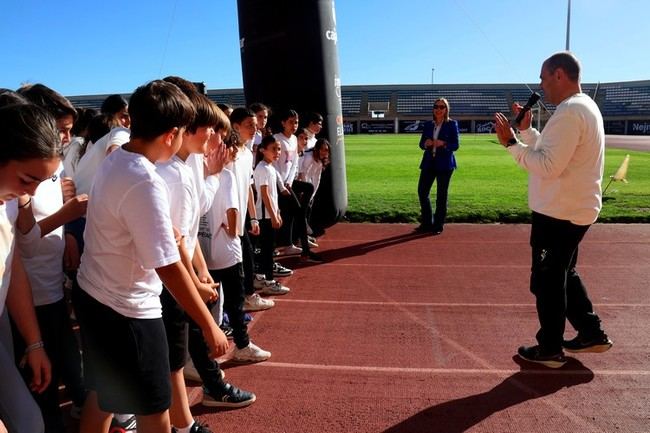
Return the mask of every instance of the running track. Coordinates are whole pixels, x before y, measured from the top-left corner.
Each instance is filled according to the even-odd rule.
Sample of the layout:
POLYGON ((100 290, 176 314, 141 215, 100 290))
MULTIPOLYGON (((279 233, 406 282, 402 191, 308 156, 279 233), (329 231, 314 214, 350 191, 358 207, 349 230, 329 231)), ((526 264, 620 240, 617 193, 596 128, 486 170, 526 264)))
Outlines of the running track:
POLYGON ((284 259, 285 264, 296 267, 295 275, 284 280, 292 292, 276 300, 276 308, 256 314, 250 331, 254 342, 274 353, 268 362, 244 366, 226 365, 228 381, 257 393, 257 402, 246 409, 216 412, 200 406, 200 387, 189 386, 197 416, 218 432, 450 432, 650 432, 650 340, 649 325, 650 225, 593 225, 582 244, 578 267, 604 325, 616 345, 608 353, 576 355, 560 370, 520 365, 513 356, 519 344, 533 344, 537 323, 533 297, 528 290, 530 255, 527 225, 448 225, 443 235, 434 237, 413 234, 411 225, 338 224, 320 239, 320 251, 328 263, 300 268, 294 259, 284 259))
MULTIPOLYGON (((276 308, 256 314, 249 331, 254 341, 274 354, 268 362, 250 365, 225 364, 228 381, 257 393, 257 402, 245 409, 220 411, 200 406, 201 388, 195 383, 188 383, 194 414, 216 432, 265 433, 383 432, 388 433, 524 432, 529 433, 650 432, 650 296, 649 289, 650 225, 593 225, 582 244, 578 268, 615 347, 607 353, 576 355, 560 370, 521 365, 513 355, 520 344, 533 344, 537 323, 533 297, 528 290, 530 255, 527 225, 481 225, 449 224, 440 237, 413 235, 413 225, 338 224, 320 239, 320 252, 328 263, 300 268, 294 258, 282 261, 297 271, 283 282, 293 290, 287 295, 276 299, 276 308)), ((568 324, 567 337, 574 335, 568 324)))

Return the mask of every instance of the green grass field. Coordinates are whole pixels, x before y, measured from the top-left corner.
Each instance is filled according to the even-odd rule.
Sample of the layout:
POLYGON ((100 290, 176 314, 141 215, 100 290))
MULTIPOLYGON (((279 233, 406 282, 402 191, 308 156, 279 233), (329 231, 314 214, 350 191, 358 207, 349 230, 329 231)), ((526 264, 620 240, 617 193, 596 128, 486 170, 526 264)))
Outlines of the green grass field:
MULTIPOLYGON (((350 221, 379 222, 417 222, 419 215, 419 207, 417 195, 418 168, 422 152, 418 146, 419 134, 382 134, 378 135, 349 135, 345 137, 348 196, 349 203, 346 215, 350 221)), ((517 166, 511 156, 498 143, 494 135, 478 134, 463 134, 456 157, 458 168, 452 177, 449 194, 448 222, 528 222, 530 213, 527 204, 527 173, 517 166)), ((620 165, 626 154, 631 154, 627 178, 630 183, 614 182, 608 189, 599 222, 650 222, 650 153, 613 149, 608 149, 606 153, 604 186, 620 165)))

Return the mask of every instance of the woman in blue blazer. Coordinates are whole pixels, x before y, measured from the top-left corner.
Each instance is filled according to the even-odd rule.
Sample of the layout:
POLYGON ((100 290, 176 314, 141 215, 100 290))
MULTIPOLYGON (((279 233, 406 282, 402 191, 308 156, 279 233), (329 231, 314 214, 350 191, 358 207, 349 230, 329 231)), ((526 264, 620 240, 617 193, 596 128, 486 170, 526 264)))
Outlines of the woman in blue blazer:
POLYGON ((433 111, 433 121, 426 123, 418 146, 424 151, 420 167, 420 176, 418 184, 418 193, 421 210, 421 224, 416 230, 423 232, 430 232, 436 235, 442 233, 447 211, 448 188, 453 171, 457 167, 454 153, 459 147, 459 134, 457 122, 449 118, 449 102, 444 98, 439 98, 434 102, 433 111), (435 215, 432 215, 432 208, 429 196, 433 183, 437 178, 436 203, 435 215))

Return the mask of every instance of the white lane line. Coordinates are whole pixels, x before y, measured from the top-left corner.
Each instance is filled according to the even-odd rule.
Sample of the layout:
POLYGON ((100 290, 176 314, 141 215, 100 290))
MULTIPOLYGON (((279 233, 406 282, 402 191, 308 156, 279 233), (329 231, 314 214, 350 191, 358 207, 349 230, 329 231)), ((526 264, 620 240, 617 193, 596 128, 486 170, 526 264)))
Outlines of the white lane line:
MULTIPOLYGON (((406 264, 384 263, 340 263, 336 261, 332 261, 318 265, 326 267, 366 267, 397 268, 435 268, 472 269, 511 269, 515 268, 530 269, 530 264, 442 264, 406 264)), ((624 264, 620 265, 604 264, 580 264, 579 268, 616 269, 639 269, 650 268, 650 264, 624 264)), ((334 259, 337 260, 344 260, 342 259, 334 259)))
POLYGON ((282 368, 331 371, 365 372, 372 373, 405 373, 424 374, 447 375, 490 375, 505 376, 517 373, 528 375, 545 375, 564 376, 587 375, 622 376, 650 376, 650 371, 646 370, 573 370, 561 369, 525 370, 517 369, 469 368, 465 369, 451 368, 422 368, 400 367, 362 366, 295 363, 266 361, 255 365, 261 367, 282 368))
MULTIPOLYGON (((534 308, 536 304, 528 303, 421 303, 381 301, 352 301, 330 300, 310 300, 302 299, 274 298, 274 302, 289 303, 324 304, 343 305, 365 305, 388 306, 392 307, 396 306, 411 307, 446 307, 479 308, 534 308)), ((617 308, 649 308, 650 304, 642 303, 595 303, 592 305, 602 308, 606 307, 617 308)))

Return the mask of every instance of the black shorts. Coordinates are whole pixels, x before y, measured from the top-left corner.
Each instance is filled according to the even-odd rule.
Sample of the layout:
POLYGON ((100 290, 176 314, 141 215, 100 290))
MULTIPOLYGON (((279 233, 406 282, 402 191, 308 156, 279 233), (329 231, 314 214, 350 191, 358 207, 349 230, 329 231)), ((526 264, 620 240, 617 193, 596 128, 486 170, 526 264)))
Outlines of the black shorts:
POLYGON ((170 371, 173 372, 180 370, 185 364, 187 360, 188 332, 188 322, 186 314, 182 308, 167 289, 163 288, 160 298, 162 306, 162 317, 165 328, 167 341, 169 349, 169 359, 170 371))
POLYGON ((124 316, 96 300, 77 285, 72 294, 74 306, 79 323, 82 340, 84 370, 86 387, 97 392, 100 409, 107 412, 120 413, 130 413, 138 415, 150 415, 163 412, 169 408, 171 403, 171 388, 167 341, 162 319, 136 319, 124 316))

